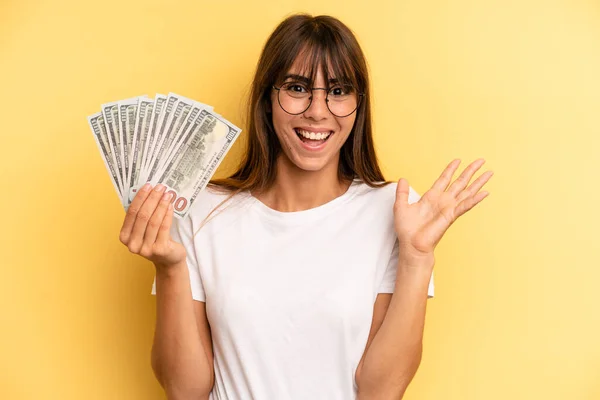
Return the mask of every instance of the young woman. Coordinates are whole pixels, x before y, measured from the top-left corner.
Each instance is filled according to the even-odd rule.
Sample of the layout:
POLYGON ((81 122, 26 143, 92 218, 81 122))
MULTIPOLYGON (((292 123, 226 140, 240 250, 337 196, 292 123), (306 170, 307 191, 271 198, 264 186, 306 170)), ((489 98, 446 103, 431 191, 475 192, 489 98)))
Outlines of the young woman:
POLYGON ((153 261, 157 271, 152 293, 157 295, 157 320, 151 367, 170 399, 310 400, 400 399, 420 364, 427 297, 433 297, 434 248, 452 223, 488 195, 480 190, 493 174, 489 171, 467 186, 474 174, 484 163, 483 158, 472 163, 451 183, 461 160, 453 160, 422 198, 402 178, 397 183, 386 182, 377 163, 372 135, 369 82, 365 58, 353 33, 337 19, 325 16, 294 15, 284 20, 269 37, 258 63, 249 104, 248 148, 239 168, 230 178, 212 181, 186 219, 173 222, 173 210, 163 185, 147 186, 137 194, 124 220, 120 239, 131 251, 153 261))

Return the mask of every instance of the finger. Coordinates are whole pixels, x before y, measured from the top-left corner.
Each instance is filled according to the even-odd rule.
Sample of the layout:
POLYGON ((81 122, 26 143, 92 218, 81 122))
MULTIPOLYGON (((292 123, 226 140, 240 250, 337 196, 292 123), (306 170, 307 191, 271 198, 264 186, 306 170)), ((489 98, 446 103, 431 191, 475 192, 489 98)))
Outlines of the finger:
POLYGON ((170 231, 172 223, 174 211, 173 203, 168 201, 168 208, 161 225, 159 229, 158 236, 156 241, 157 245, 162 246, 162 248, 166 249, 169 243, 170 237, 170 231))
POLYGON ((448 189, 448 193, 450 193, 456 197, 467 185, 476 171, 485 163, 485 159, 480 158, 469 165, 461 174, 458 179, 453 182, 448 189))
POLYGON ((396 199, 399 205, 405 206, 404 205, 408 204, 409 188, 408 182, 405 178, 401 178, 398 182, 396 193, 396 199))
POLYGON ((442 192, 445 191, 454 173, 460 164, 461 160, 459 159, 455 159, 450 163, 442 173, 438 179, 434 183, 432 189, 442 192))
POLYGON ((162 196, 158 204, 158 205, 149 221, 145 232, 143 241, 142 250, 146 249, 151 250, 155 243, 159 229, 163 222, 164 217, 168 209, 169 204, 172 197, 172 192, 165 192, 162 196))
POLYGON ((460 202, 456 209, 456 219, 462 215, 471 209, 489 195, 489 192, 485 191, 475 194, 477 195, 469 197, 460 202))
POLYGON ((487 171, 480 176, 465 190, 464 190, 458 195, 457 200, 460 203, 462 200, 475 194, 484 186, 493 175, 493 171, 487 171))
POLYGON ((144 236, 148 223, 154 212, 160 199, 162 196, 166 188, 163 184, 159 184, 152 190, 137 214, 128 247, 131 252, 138 253, 143 243, 144 236))
POLYGON ((136 217, 141 207, 146 199, 150 193, 151 184, 147 183, 138 192, 134 198, 127 211, 120 233, 120 241, 127 245, 129 241, 136 217))

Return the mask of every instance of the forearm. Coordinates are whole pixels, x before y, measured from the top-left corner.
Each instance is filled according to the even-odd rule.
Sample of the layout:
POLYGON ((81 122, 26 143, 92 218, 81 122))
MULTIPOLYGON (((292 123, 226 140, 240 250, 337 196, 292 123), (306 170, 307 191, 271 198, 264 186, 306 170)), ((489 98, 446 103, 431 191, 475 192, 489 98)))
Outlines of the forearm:
POLYGON ((398 270, 395 288, 386 316, 365 355, 357 380, 359 391, 359 399, 397 399, 402 396, 408 385, 416 373, 421 360, 423 335, 426 309, 428 287, 434 264, 433 260, 424 262, 400 260, 398 266, 398 270))
POLYGON ((157 268, 156 279, 156 326, 152 351, 152 366, 158 380, 165 390, 169 399, 207 398, 212 386, 212 367, 209 363, 208 358, 201 341, 194 309, 187 266, 184 261, 182 265, 174 266, 167 269, 157 268))

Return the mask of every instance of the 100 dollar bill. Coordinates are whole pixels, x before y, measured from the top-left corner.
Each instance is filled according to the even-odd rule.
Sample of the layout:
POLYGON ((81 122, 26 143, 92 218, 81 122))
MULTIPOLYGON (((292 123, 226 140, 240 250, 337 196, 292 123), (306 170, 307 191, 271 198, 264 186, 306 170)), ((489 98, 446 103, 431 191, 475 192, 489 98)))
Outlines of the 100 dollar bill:
POLYGON ((101 112, 88 116, 88 121, 109 176, 126 211, 140 188, 148 181, 154 186, 160 183, 167 187, 167 191, 174 194, 172 201, 175 217, 182 218, 188 214, 200 192, 205 188, 242 130, 213 111, 213 107, 170 92, 168 96, 157 94, 154 100, 144 95, 101 105, 101 112))
POLYGON ((147 173, 146 167, 150 162, 152 155, 152 150, 156 142, 156 138, 159 127, 159 121, 167 99, 166 95, 156 94, 153 107, 151 111, 150 122, 148 128, 147 138, 144 149, 142 151, 142 160, 138 180, 138 184, 146 181, 147 173))
POLYGON ((227 153, 241 132, 239 128, 223 118, 205 109, 200 112, 195 121, 183 134, 177 148, 173 152, 168 162, 163 167, 150 183, 154 185, 161 183, 168 187, 166 191, 174 194, 172 200, 175 215, 180 218, 185 217, 194 203, 200 191, 204 189, 227 153))
POLYGON ((118 175, 118 182, 122 193, 125 193, 124 168, 124 161, 122 147, 122 137, 119 129, 118 118, 118 106, 117 102, 101 104, 103 117, 106 128, 107 137, 113 159, 113 165, 118 175))
POLYGON ((117 102, 118 108, 118 119, 119 129, 122 139, 122 146, 121 150, 123 154, 123 158, 124 162, 123 167, 123 180, 124 192, 127 192, 130 186, 131 171, 130 168, 133 150, 134 132, 135 122, 136 124, 137 109, 140 99, 148 96, 145 95, 123 100, 117 102))
POLYGON ((108 170, 111 181, 122 203, 123 203, 123 194, 120 188, 119 181, 119 174, 114 164, 114 158, 112 153, 112 149, 109 143, 104 120, 104 116, 102 112, 99 112, 88 117, 88 122, 92 131, 103 161, 107 170, 108 170))
MULTIPOLYGON (((166 101, 162 132, 157 137, 151 160, 147 167, 147 180, 151 181, 162 165, 167 157, 174 141, 178 136, 179 131, 186 120, 188 115, 196 102, 192 100, 174 93, 169 93, 166 101)), ((201 105, 208 109, 212 110, 211 106, 201 105)))
POLYGON ((154 104, 154 100, 147 98, 140 98, 135 119, 134 133, 132 147, 132 155, 129 166, 130 174, 130 182, 124 194, 124 205, 127 209, 131 202, 129 195, 130 188, 138 184, 138 180, 140 175, 143 157, 143 151, 146 146, 146 142, 148 139, 148 133, 150 125, 150 121, 154 104))

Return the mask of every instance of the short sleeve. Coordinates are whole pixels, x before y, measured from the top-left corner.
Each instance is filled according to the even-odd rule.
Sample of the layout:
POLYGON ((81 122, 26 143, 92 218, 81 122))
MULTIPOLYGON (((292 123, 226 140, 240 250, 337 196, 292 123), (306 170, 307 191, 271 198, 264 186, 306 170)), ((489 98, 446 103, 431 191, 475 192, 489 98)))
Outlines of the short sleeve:
MULTIPOLYGON (((192 296, 194 300, 206 302, 206 298, 198 263, 196 251, 193 238, 193 233, 194 233, 192 221, 189 214, 185 218, 181 219, 174 218, 170 231, 172 239, 182 244, 186 250, 187 256, 186 260, 189 273, 192 296)), ((152 287, 151 294, 156 295, 156 275, 152 287)))
MULTIPOLYGON (((393 293, 395 287, 399 254, 399 248, 398 241, 396 238, 392 252, 384 273, 383 279, 378 289, 378 293, 393 293)), ((422 197, 411 187, 409 187, 408 203, 411 204, 417 202, 422 197)), ((432 272, 428 288, 428 298, 434 297, 434 277, 432 272)), ((394 191, 394 197, 395 195, 395 189, 394 191)), ((393 186, 396 187, 397 184, 393 186)))

